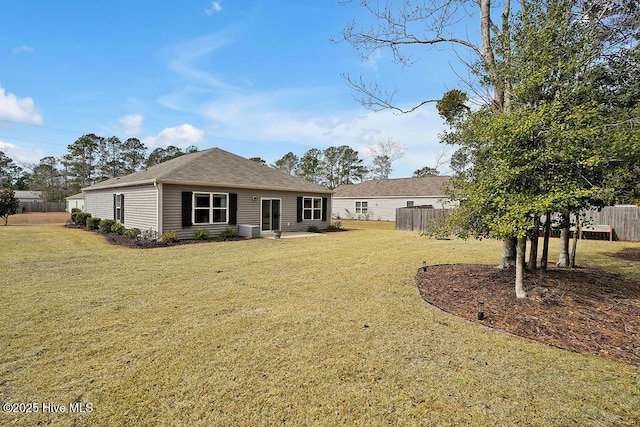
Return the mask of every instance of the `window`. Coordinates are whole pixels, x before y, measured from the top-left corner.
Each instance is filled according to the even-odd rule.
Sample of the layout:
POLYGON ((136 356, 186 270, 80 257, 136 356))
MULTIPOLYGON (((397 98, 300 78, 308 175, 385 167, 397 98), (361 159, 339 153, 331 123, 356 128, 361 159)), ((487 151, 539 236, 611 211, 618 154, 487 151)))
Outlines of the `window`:
POLYGON ((114 220, 115 220, 122 223, 124 222, 123 210, 124 200, 124 195, 122 194, 114 194, 114 220))
POLYGON ((406 203, 406 207, 413 207, 414 205, 414 201, 407 201, 406 203))
POLYGON ((226 194, 210 193, 193 193, 193 224, 204 224, 227 223, 228 213, 228 207, 227 203, 228 195, 226 194))
POLYGON ((303 220, 322 220, 322 197, 303 197, 303 220))
POLYGON ((355 204, 355 213, 358 214, 367 214, 368 212, 368 202, 366 201, 356 201, 355 204))

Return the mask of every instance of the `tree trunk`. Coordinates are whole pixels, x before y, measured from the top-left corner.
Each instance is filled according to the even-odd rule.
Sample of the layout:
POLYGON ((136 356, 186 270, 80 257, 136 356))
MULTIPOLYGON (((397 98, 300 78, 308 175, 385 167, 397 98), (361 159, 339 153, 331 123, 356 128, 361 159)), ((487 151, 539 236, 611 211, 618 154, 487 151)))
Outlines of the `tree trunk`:
POLYGON ((563 227, 560 234, 560 244, 559 259, 556 265, 559 267, 569 267, 569 242, 570 232, 569 213, 563 215, 563 227))
POLYGON ((570 268, 575 268, 575 262, 577 247, 578 239, 580 232, 580 221, 578 215, 576 215, 576 224, 575 229, 576 231, 574 232, 572 248, 570 259, 570 268))
POLYGON ((503 255, 502 260, 498 268, 502 269, 509 268, 515 266, 516 250, 516 238, 508 238, 503 241, 503 255))
POLYGON ((540 265, 542 270, 546 272, 548 260, 549 244, 549 240, 551 224, 551 213, 546 211, 546 218, 544 226, 544 232, 543 249, 541 257, 540 265))
POLYGON ((524 266, 526 246, 526 237, 522 237, 517 239, 516 256, 516 269, 515 290, 517 298, 525 298, 527 295, 524 289, 524 266))
POLYGON ((530 235, 531 247, 529 255, 529 259, 527 269, 534 272, 537 268, 538 243, 539 239, 538 232, 539 234, 539 229, 540 221, 538 217, 534 222, 534 229, 530 235))

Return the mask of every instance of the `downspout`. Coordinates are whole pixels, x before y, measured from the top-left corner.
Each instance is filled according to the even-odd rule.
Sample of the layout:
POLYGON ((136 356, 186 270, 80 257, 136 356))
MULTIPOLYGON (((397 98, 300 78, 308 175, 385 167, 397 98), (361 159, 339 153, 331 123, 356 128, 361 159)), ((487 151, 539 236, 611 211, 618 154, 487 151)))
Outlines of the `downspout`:
POLYGON ((158 236, 162 236, 163 223, 162 225, 163 219, 162 211, 163 203, 163 188, 162 183, 158 183, 155 178, 153 183, 155 188, 156 188, 157 194, 156 222, 158 235, 158 236))

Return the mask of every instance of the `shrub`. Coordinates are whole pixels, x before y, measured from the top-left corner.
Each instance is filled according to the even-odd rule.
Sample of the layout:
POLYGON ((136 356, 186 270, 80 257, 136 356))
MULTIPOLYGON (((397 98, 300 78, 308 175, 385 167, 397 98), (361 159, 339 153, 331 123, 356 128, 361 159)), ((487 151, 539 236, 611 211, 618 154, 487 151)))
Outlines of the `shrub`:
POLYGON ((130 229, 125 229, 123 235, 131 239, 134 239, 141 235, 141 230, 138 228, 134 228, 130 229))
POLYGON ((231 227, 227 227, 220 233, 219 237, 223 240, 230 240, 238 237, 238 233, 235 229, 231 227))
POLYGON ((124 225, 122 223, 116 222, 116 223, 112 225, 111 230, 112 233, 115 233, 120 235, 124 234, 124 232, 126 229, 124 225))
POLYGON ((89 217, 87 218, 86 219, 86 229, 89 230, 98 230, 101 219, 96 217, 89 217))
POLYGON ((99 223, 99 231, 104 234, 108 234, 112 232, 112 228, 115 223, 116 225, 116 220, 106 219, 102 219, 99 223))
POLYGON ((210 236, 210 234, 208 230, 204 229, 202 230, 196 230, 194 233, 194 239, 199 240, 208 240, 210 236))
POLYGON ((315 233, 319 233, 320 231, 317 225, 311 225, 307 227, 307 232, 315 233))
POLYGON ((164 232, 160 238, 161 241, 164 242, 169 243, 173 243, 178 241, 178 237, 177 232, 173 231, 166 231, 168 232, 164 232))
POLYGON ((71 209, 71 213, 74 214, 72 213, 82 212, 80 208, 75 207, 71 209))
POLYGON ((71 219, 73 223, 77 225, 82 227, 86 227, 87 218, 91 218, 91 214, 81 211, 77 211, 72 214, 71 219))
POLYGON ((342 231, 344 230, 340 221, 338 221, 331 224, 327 227, 327 231, 342 231))

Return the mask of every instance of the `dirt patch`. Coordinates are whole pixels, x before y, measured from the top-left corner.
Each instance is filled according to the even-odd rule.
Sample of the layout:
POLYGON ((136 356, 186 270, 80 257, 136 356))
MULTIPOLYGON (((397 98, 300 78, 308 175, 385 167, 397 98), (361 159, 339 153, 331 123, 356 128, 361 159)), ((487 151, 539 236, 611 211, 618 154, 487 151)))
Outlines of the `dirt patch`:
MULTIPOLYGON (((63 224, 70 220, 70 214, 66 212, 28 212, 9 216, 8 221, 8 225, 36 225, 59 224, 63 224)), ((0 224, 4 225, 4 220, 0 220, 0 224)))
POLYGON ((623 259, 628 261, 639 262, 640 262, 640 248, 625 248, 620 251, 614 254, 613 256, 617 258, 623 259))
POLYGON ((420 270, 417 276, 418 289, 425 300, 445 311, 475 322, 568 350, 593 354, 623 362, 635 366, 640 366, 640 284, 601 270, 588 268, 562 269, 549 265, 547 272, 526 272, 525 281, 528 298, 519 300, 514 295, 514 270, 501 270, 492 266, 478 265, 442 265, 429 267, 426 273, 420 270), (478 301, 484 301, 485 320, 478 320, 478 301))

